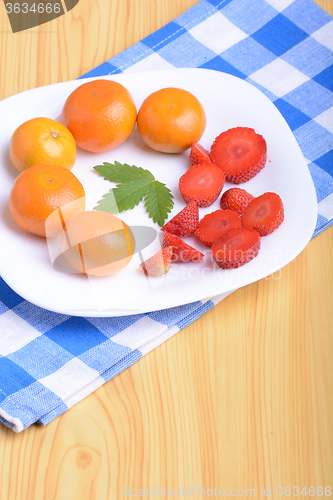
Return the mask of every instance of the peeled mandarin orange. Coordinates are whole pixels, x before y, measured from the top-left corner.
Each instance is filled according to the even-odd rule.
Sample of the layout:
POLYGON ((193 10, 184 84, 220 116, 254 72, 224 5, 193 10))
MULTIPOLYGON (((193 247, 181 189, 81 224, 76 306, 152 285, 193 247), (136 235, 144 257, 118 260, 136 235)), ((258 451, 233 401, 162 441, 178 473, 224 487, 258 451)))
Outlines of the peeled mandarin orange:
POLYGON ((38 236, 46 237, 51 237, 59 235, 70 218, 77 213, 85 209, 85 193, 82 184, 72 172, 61 166, 49 164, 38 164, 30 167, 18 175, 12 187, 9 198, 9 208, 12 215, 17 224, 23 229, 38 236))
POLYGON ((72 168, 76 160, 77 153, 75 140, 70 131, 61 123, 51 119, 42 117, 38 117, 27 121, 20 125, 14 132, 11 138, 9 149, 10 158, 15 168, 20 172, 35 164, 42 163, 49 163, 59 165, 68 169, 72 168))
POLYGON ((99 211, 86 211, 77 214, 67 222, 66 228, 61 237, 61 246, 64 258, 75 269, 81 272, 89 275, 100 276, 115 274, 124 268, 130 261, 135 249, 135 241, 133 233, 126 223, 117 217, 108 213, 99 211))
POLYGON ((74 90, 69 96, 66 101, 62 111, 62 122, 72 133, 78 146, 83 149, 93 152, 103 152, 114 148, 126 140, 134 129, 136 122, 137 111, 132 97, 128 90, 122 85, 113 81, 100 79, 85 83, 74 90))
POLYGON ((198 142, 204 132, 206 125, 206 116, 203 107, 197 98, 190 92, 177 88, 164 88, 151 94, 145 99, 140 108, 138 113, 137 122, 138 129, 145 143, 151 148, 158 151, 166 153, 180 153, 191 147, 193 142, 198 142))

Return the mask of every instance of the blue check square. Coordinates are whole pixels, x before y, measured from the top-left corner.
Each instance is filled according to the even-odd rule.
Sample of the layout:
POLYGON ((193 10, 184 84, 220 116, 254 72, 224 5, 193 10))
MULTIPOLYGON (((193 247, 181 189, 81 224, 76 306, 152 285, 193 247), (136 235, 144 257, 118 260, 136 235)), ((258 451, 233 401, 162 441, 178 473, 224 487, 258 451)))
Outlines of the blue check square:
POLYGON ((289 93, 283 96, 283 99, 304 113, 312 118, 316 117, 331 107, 332 107, 332 93, 327 89, 312 79, 307 81, 289 93))
POLYGON ((65 350, 74 356, 78 356, 84 352, 88 351, 94 347, 106 341, 108 339, 103 334, 88 321, 84 318, 80 317, 71 317, 60 325, 53 328, 45 334, 46 336, 65 350))
POLYGON ((312 0, 295 0, 291 5, 284 9, 283 13, 287 18, 304 31, 309 34, 313 33, 328 23, 331 19, 330 15, 323 10, 312 0))
POLYGON ((1 389, 0 393, 3 397, 3 395, 7 395, 7 396, 27 387, 36 381, 34 377, 33 377, 22 368, 12 361, 6 357, 0 357, 0 385, 1 389))
POLYGON ((169 42, 166 46, 162 47, 158 52, 159 56, 171 64, 175 67, 200 67, 205 62, 215 56, 214 52, 198 41, 189 33, 186 32, 182 37, 169 42), (182 50, 185 45, 187 47, 187 51, 182 50))
POLYGON ((258 43, 251 37, 247 37, 239 42, 235 45, 220 54, 221 57, 244 74, 248 76, 270 63, 277 57, 274 54, 258 43))
MULTIPOLYGON (((332 51, 325 47, 313 38, 309 37, 300 43, 281 56, 281 59, 287 62, 307 76, 312 78, 331 66, 333 61, 332 51)), ((332 84, 332 75, 330 75, 330 81, 332 84)))
POLYGON ((186 32, 186 30, 181 26, 174 22, 171 22, 166 25, 147 37, 142 40, 142 43, 146 45, 150 48, 155 51, 159 50, 166 45, 186 32))
POLYGON ((257 31, 251 35, 255 40, 277 56, 280 56, 305 39, 309 35, 299 28, 282 14, 279 14, 257 31))
POLYGON ((264 0, 256 0, 255 2, 252 0, 238 0, 222 7, 221 11, 225 17, 226 17, 236 26, 248 34, 251 34, 258 30, 278 14, 278 11, 275 9, 264 0), (260 16, 257 15, 259 9, 260 13, 260 16))

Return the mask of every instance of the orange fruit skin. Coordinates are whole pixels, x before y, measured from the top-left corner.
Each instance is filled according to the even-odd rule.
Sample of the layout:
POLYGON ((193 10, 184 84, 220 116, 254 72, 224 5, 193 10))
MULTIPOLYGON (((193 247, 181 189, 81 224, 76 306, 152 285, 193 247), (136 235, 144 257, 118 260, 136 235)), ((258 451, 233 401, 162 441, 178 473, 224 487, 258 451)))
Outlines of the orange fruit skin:
POLYGON ((135 249, 135 241, 134 236, 130 228, 119 218, 111 214, 99 211, 86 211, 77 214, 66 223, 66 231, 63 232, 61 238, 61 246, 64 258, 75 269, 86 274, 96 276, 104 276, 114 274, 123 269, 130 261, 135 249))
POLYGON ((61 118, 62 122, 72 133, 78 146, 85 150, 93 152, 103 152, 114 148, 126 140, 132 132, 136 123, 137 111, 132 97, 128 90, 122 85, 116 82, 107 80, 95 80, 81 85, 72 92, 67 99, 63 108, 61 118))
POLYGON ((42 163, 49 163, 63 166, 68 169, 71 169, 75 163, 77 154, 76 144, 73 136, 69 130, 61 123, 51 119, 42 117, 38 117, 27 121, 20 125, 14 132, 10 140, 9 151, 10 158, 15 168, 20 172, 35 164, 42 163))
POLYGON ((145 143, 151 148, 158 151, 166 153, 180 153, 191 147, 193 142, 198 142, 204 132, 206 125, 206 115, 203 107, 197 98, 191 92, 176 88, 164 88, 153 93, 146 98, 139 109, 137 120, 138 129, 145 143))
POLYGON ((61 166, 50 164, 38 164, 30 167, 18 175, 12 187, 9 197, 9 208, 12 215, 17 224, 24 230, 36 235, 43 237, 52 237, 60 235, 66 222, 77 213, 85 209, 85 194, 84 189, 81 183, 71 171, 61 166))

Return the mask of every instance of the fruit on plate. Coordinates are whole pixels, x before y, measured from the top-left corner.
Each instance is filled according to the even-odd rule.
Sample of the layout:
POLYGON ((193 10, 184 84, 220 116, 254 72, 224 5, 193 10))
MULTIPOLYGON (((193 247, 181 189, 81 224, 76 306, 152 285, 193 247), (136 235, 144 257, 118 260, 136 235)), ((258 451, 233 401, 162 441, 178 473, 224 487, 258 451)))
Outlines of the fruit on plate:
POLYGON ((179 181, 179 189, 182 196, 186 203, 193 201, 195 201, 199 207, 207 207, 213 204, 220 194, 223 188, 225 180, 225 177, 222 169, 211 163, 205 163, 203 164, 193 165, 182 175, 179 181))
POLYGON ((51 164, 41 163, 30 167, 18 175, 13 184, 9 197, 9 208, 12 215, 17 224, 23 229, 38 236, 46 237, 52 237, 60 234, 68 220, 78 212, 82 212, 85 208, 85 192, 81 183, 71 171, 61 166, 51 164))
POLYGON ((221 269, 232 269, 240 267, 249 262, 257 256, 260 248, 261 238, 259 232, 253 229, 241 227, 229 229, 216 239, 211 249, 213 259, 221 269))
POLYGON ((279 195, 273 192, 267 192, 252 200, 245 209, 241 217, 241 222, 243 227, 252 228, 258 231, 262 237, 271 233, 280 226, 284 219, 284 210, 283 203, 279 195))
POLYGON ((236 211, 219 209, 210 213, 205 215, 200 221, 196 231, 196 234, 198 237, 206 246, 211 247, 216 239, 226 231, 231 228, 241 227, 241 220, 239 216, 236 211))
POLYGON ((191 93, 185 90, 171 87, 173 88, 164 88, 150 94, 143 102, 139 110, 137 120, 137 124, 139 132, 145 143, 154 150, 166 153, 180 153, 190 148, 192 143, 197 141, 201 138, 206 126, 206 115, 203 107, 197 98, 191 93))
POLYGON ((129 264, 135 249, 135 239, 131 229, 127 224, 117 217, 108 213, 97 211, 85 211, 77 214, 70 219, 66 224, 66 230, 62 232, 61 239, 61 248, 65 259, 76 270, 88 275, 99 276, 104 276, 114 274, 120 271, 129 264))
POLYGON ((38 117, 29 120, 20 125, 14 132, 10 139, 9 150, 10 159, 16 169, 20 172, 35 164, 46 163, 58 165, 71 169, 75 163, 77 154, 76 144, 72 133, 61 123, 52 119, 43 117, 38 117))
POLYGON ((167 231, 172 234, 179 236, 188 236, 196 231, 199 221, 199 210, 196 201, 191 201, 176 215, 161 228, 163 231, 167 231))
POLYGON ((246 190, 241 188, 235 187, 236 188, 231 188, 224 192, 220 200, 220 207, 223 209, 227 209, 235 211, 240 215, 242 214, 245 208, 254 198, 254 196, 246 191, 246 190))
POLYGON ((173 251, 172 245, 167 247, 163 248, 151 257, 142 263, 140 265, 146 275, 157 277, 161 276, 166 273, 170 270, 173 251))
POLYGON ((265 139, 251 128, 245 127, 234 127, 220 134, 215 140, 211 148, 210 155, 212 162, 220 167, 224 172, 226 180, 236 184, 245 182, 256 176, 266 164, 267 148, 265 139))
POLYGON ((163 247, 172 247, 173 251, 172 258, 172 262, 200 262, 204 256, 203 254, 193 247, 184 242, 182 239, 177 236, 166 231, 164 235, 163 242, 163 247))
POLYGON ((197 142, 193 142, 191 146, 190 154, 189 158, 190 162, 190 165, 198 164, 203 163, 210 163, 211 161, 208 151, 201 145, 197 142))
POLYGON ((63 108, 61 116, 62 122, 72 133, 78 146, 85 150, 93 152, 102 152, 110 150, 114 148, 123 142, 129 137, 133 130, 136 122, 137 112, 133 98, 127 89, 119 83, 109 80, 101 79, 85 83, 76 88, 67 98, 63 108))

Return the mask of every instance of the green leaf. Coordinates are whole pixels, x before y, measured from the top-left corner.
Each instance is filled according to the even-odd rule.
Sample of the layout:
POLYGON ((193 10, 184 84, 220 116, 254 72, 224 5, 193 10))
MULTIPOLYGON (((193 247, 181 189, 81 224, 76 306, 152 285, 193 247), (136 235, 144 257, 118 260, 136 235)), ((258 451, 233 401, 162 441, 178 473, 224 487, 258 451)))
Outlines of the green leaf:
POLYGON ((146 194, 150 186, 153 181, 145 179, 145 180, 128 182, 127 184, 120 184, 103 196, 102 200, 99 201, 95 210, 103 211, 114 214, 120 213, 133 208, 140 203, 146 194))
POLYGON ((162 227, 170 212, 174 204, 172 199, 173 197, 170 190, 166 186, 166 185, 158 181, 155 181, 150 184, 145 199, 145 206, 149 216, 151 218, 162 227))
POLYGON ((136 181, 140 181, 147 180, 154 181, 155 179, 151 172, 140 167, 132 166, 115 161, 113 165, 112 163, 104 162, 103 165, 98 165, 93 168, 108 181, 118 183, 124 183, 136 181))

